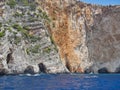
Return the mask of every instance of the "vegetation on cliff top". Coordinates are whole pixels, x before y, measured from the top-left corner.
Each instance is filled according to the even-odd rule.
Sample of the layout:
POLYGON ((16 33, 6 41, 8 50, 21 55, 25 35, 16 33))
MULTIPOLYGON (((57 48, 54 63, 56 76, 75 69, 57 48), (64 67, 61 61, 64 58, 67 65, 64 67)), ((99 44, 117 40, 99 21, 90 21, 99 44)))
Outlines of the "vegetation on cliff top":
POLYGON ((8 0, 7 2, 7 6, 8 5, 12 8, 13 8, 18 4, 20 4, 26 6, 30 6, 31 11, 32 10, 35 10, 36 7, 35 2, 31 2, 28 0, 17 0, 19 1, 15 0, 8 0))
POLYGON ((12 8, 14 8, 17 3, 16 0, 8 0, 7 5, 8 5, 12 8))

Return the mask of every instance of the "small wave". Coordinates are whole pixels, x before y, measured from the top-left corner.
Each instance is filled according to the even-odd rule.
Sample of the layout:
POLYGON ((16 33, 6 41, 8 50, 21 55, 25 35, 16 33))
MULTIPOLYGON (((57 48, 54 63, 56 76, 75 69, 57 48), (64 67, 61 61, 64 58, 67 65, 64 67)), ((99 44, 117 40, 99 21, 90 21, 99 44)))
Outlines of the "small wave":
POLYGON ((40 74, 35 74, 32 76, 40 76, 40 74))
POLYGON ((19 74, 19 76, 40 76, 40 74, 19 74))
POLYGON ((89 76, 84 77, 87 78, 97 78, 99 77, 95 75, 93 76, 89 75, 89 76))

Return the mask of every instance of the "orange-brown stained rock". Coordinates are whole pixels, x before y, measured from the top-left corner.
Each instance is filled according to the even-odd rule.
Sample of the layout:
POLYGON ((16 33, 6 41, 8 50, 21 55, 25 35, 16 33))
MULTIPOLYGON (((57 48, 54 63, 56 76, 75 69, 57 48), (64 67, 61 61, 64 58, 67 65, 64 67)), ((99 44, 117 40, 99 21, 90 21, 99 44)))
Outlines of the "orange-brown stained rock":
POLYGON ((38 1, 40 5, 39 6, 45 11, 46 11, 52 20, 52 24, 48 25, 48 29, 49 29, 55 43, 58 48, 61 59, 64 65, 72 72, 82 72, 87 68, 91 67, 92 66, 94 72, 97 72, 97 69, 102 68, 105 64, 105 67, 109 68, 112 73, 114 71, 116 67, 113 66, 119 65, 119 57, 120 53, 119 45, 120 41, 119 22, 120 15, 119 11, 120 6, 102 6, 90 5, 82 3, 76 2, 74 2, 78 0, 38 0, 38 1), (110 63, 112 61, 117 63, 114 65, 115 63, 110 63), (107 62, 109 63, 104 63, 107 62))
MULTIPOLYGON (((38 1, 41 5, 41 2, 43 6, 45 5, 47 6, 42 9, 47 10, 47 12, 52 19, 54 25, 53 26, 49 26, 50 32, 55 43, 58 47, 59 53, 62 61, 64 65, 66 65, 67 68, 72 72, 83 72, 82 68, 80 66, 80 61, 81 61, 79 56, 75 53, 74 49, 77 45, 81 43, 81 35, 80 30, 73 30, 72 27, 72 22, 70 20, 70 16, 68 12, 67 5, 68 5, 67 1, 63 0, 63 5, 62 3, 61 5, 59 0, 47 0, 43 1, 46 3, 43 3, 39 0, 38 1)), ((81 16, 81 13, 79 9, 77 10, 79 10, 77 15, 78 18, 80 14, 81 16)), ((87 13, 88 17, 89 19, 89 16, 87 13)))

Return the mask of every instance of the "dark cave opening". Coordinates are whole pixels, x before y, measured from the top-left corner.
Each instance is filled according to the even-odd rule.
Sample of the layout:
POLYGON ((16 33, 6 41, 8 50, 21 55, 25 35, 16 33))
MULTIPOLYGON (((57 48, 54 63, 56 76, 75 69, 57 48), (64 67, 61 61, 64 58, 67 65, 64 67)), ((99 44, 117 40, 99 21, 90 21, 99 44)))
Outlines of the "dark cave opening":
POLYGON ((13 60, 12 53, 9 53, 7 56, 7 60, 6 58, 7 64, 11 62, 13 60))
POLYGON ((102 73, 100 74, 105 73, 109 73, 108 69, 104 67, 100 69, 99 68, 98 73, 102 73))
POLYGON ((44 73, 48 73, 47 72, 46 66, 42 63, 39 63, 38 66, 39 66, 39 70, 44 73))

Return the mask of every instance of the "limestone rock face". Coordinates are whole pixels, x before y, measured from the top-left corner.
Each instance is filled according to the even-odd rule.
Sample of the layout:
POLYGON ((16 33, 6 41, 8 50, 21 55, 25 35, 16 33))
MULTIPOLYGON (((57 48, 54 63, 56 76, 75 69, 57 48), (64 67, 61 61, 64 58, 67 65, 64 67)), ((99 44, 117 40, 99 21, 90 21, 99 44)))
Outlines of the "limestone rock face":
MULTIPOLYGON (((63 63, 69 70, 71 72, 81 72, 85 71, 82 69, 85 68, 87 64, 87 66, 91 65, 91 62, 89 62, 88 55, 88 49, 86 45, 86 39, 85 22, 85 18, 83 11, 84 13, 87 9, 89 12, 89 8, 87 8, 81 9, 76 1, 77 0, 59 0, 55 1, 49 0, 45 0, 44 3, 40 0, 38 2, 41 8, 46 11, 53 21, 52 25, 50 25, 50 30, 49 28, 51 35, 52 33, 52 38, 53 38, 56 45, 59 51, 60 56, 63 63), (83 17, 82 15, 83 13, 83 17), (86 63, 87 62, 89 63, 86 63)), ((90 18, 89 16, 88 18, 90 18)))
POLYGON ((51 33, 55 43, 59 51, 60 56, 63 64, 67 67, 70 72, 86 72, 86 70, 90 72, 99 73, 100 69, 105 68, 106 68, 107 71, 112 73, 116 71, 116 69, 120 67, 120 53, 119 51, 120 47, 119 43, 120 39, 119 37, 120 27, 120 6, 100 6, 83 3, 77 0, 44 0, 44 2, 41 0, 37 0, 38 4, 39 2, 39 7, 46 11, 52 20, 53 21, 51 25, 48 25, 49 29, 50 34, 51 33))
POLYGON ((119 73, 120 71, 120 13, 120 6, 102 6, 92 5, 81 2, 78 0, 25 0, 25 2, 22 0, 15 0, 13 3, 13 0, 2 0, 0 3, 0 75, 8 74, 12 74, 27 73, 33 74, 42 72, 45 73, 61 73, 70 72, 89 73, 93 72, 94 73, 119 73))
POLYGON ((101 9, 102 13, 96 15, 95 14, 93 18, 94 20, 93 26, 89 29, 87 31, 89 36, 87 38, 88 46, 90 57, 93 62, 93 64, 92 68, 94 72, 96 72, 100 69, 106 67, 108 71, 112 73, 116 71, 116 69, 120 67, 120 33, 119 35, 120 31, 120 19, 119 21, 120 17, 120 7, 115 6, 113 7, 102 7, 101 9))
POLYGON ((28 5, 23 5, 23 3, 21 2, 16 2, 16 5, 11 7, 10 6, 6 4, 1 7, 5 10, 0 18, 0 74, 13 74, 28 73, 32 74, 41 72, 39 66, 40 62, 41 63, 46 67, 46 73, 59 73, 68 72, 67 68, 63 65, 60 59, 59 55, 55 46, 52 42, 50 36, 47 29, 44 24, 45 21, 49 22, 48 21, 48 16, 43 12, 38 9, 37 8, 35 3, 33 3, 33 6, 30 7, 28 2, 28 5))

